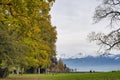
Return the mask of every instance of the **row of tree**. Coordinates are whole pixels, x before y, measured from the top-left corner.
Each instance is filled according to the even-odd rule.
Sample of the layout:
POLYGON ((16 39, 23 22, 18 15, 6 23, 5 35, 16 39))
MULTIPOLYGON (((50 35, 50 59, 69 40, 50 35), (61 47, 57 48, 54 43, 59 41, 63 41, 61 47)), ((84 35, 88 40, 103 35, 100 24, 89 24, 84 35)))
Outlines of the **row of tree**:
POLYGON ((2 69, 12 69, 13 67, 17 68, 18 66, 21 70, 24 68, 30 67, 31 66, 35 68, 41 67, 42 68, 47 68, 51 66, 51 58, 54 56, 56 56, 56 48, 55 44, 57 37, 56 39, 57 32, 56 34, 56 29, 55 27, 51 25, 51 17, 49 13, 50 9, 51 9, 52 5, 55 1, 56 0, 0 0, 0 70, 3 75, 3 76, 0 77, 7 77, 3 74, 7 74, 5 73, 7 72, 2 69))
POLYGON ((51 63, 49 67, 45 68, 41 68, 41 66, 40 66, 36 68, 35 68, 32 66, 27 67, 27 68, 22 69, 21 70, 19 66, 15 68, 14 66, 9 72, 13 74, 18 74, 19 75, 25 73, 29 74, 33 74, 36 73, 34 74, 48 73, 54 73, 52 74, 57 73, 69 72, 73 72, 73 69, 70 69, 70 68, 65 65, 67 64, 64 64, 61 58, 58 60, 57 59, 55 56, 51 58, 51 63))

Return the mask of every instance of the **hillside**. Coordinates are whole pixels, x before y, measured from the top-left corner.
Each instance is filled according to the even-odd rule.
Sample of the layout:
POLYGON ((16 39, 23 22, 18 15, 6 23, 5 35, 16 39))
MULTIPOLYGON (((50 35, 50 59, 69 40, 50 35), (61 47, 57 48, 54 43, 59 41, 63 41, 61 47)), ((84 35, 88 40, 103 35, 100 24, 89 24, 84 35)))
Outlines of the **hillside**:
POLYGON ((87 71, 91 70, 102 71, 106 71, 119 70, 120 68, 120 55, 105 54, 102 55, 94 57, 93 56, 89 56, 82 58, 73 58, 63 59, 63 61, 67 66, 71 68, 76 69, 79 71, 87 71))

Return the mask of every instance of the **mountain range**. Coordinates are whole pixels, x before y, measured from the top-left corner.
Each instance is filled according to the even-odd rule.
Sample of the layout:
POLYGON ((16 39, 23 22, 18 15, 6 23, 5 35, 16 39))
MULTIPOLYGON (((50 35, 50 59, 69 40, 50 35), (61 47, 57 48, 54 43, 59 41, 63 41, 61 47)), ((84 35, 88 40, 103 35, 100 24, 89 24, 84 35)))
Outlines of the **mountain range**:
POLYGON ((79 71, 87 71, 91 70, 102 71, 107 71, 120 70, 120 54, 116 55, 114 55, 109 53, 107 54, 103 54, 95 57, 93 56, 87 56, 83 58, 73 58, 63 59, 64 64, 66 64, 69 68, 76 69, 79 71))

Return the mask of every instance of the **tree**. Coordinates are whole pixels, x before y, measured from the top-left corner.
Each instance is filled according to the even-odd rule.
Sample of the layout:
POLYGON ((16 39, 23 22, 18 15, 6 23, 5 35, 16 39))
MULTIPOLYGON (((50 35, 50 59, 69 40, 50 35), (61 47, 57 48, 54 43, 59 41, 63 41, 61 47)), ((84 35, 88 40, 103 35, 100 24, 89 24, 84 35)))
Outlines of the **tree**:
POLYGON ((51 59, 52 63, 50 67, 50 71, 54 73, 55 73, 59 70, 56 69, 58 69, 57 64, 58 66, 58 62, 56 56, 53 56, 51 59))
POLYGON ((105 51, 109 51, 113 49, 115 49, 120 50, 120 26, 119 28, 120 20, 120 9, 119 11, 120 5, 120 0, 103 0, 102 4, 97 7, 95 11, 94 18, 93 16, 95 23, 97 23, 102 20, 104 19, 108 19, 106 20, 109 21, 110 24, 109 25, 112 29, 113 27, 117 30, 114 30, 108 33, 108 34, 101 33, 97 33, 93 32, 89 34, 91 35, 88 36, 91 42, 92 41, 96 41, 99 46, 100 44, 101 48, 105 48, 105 51))
MULTIPOLYGON (((50 62, 51 57, 56 55, 55 43, 57 38, 56 37, 57 34, 56 31, 55 27, 51 25, 51 21, 50 20, 51 18, 49 12, 53 3, 56 1, 54 0, 1 0, 0 3, 0 41, 1 39, 0 46, 1 50, 0 54, 2 54, 0 57, 0 64, 6 63, 5 64, 5 65, 13 66, 26 67, 31 66, 37 68, 40 66, 43 68, 49 67, 51 60, 50 62), (5 58, 7 57, 8 59, 5 58), (11 63, 13 64, 10 64, 11 63)), ((4 66, 0 66, 1 67, 3 67, 4 66)))
POLYGON ((60 58, 58 62, 58 66, 57 64, 59 72, 64 72, 65 67, 63 62, 61 58, 60 58))
POLYGON ((6 77, 8 73, 8 67, 9 69, 10 65, 14 65, 14 62, 15 64, 18 60, 22 61, 20 60, 24 58, 19 58, 22 56, 22 52, 23 54, 25 50, 25 46, 23 46, 22 42, 20 45, 19 42, 16 38, 17 36, 16 37, 16 32, 12 33, 9 31, 7 26, 0 22, 0 74, 1 72, 0 77, 6 77))

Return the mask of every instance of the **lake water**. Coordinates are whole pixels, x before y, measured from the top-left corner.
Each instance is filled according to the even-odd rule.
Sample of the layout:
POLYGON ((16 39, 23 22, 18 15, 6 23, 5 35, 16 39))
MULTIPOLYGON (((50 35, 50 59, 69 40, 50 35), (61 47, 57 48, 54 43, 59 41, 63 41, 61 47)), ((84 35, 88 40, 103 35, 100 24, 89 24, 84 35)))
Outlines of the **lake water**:
POLYGON ((77 71, 88 71, 92 70, 97 71, 105 71, 103 72, 112 71, 116 71, 120 70, 120 65, 106 65, 92 66, 87 65, 89 66, 81 66, 77 65, 79 66, 69 65, 68 66, 73 69, 77 69, 77 71))

